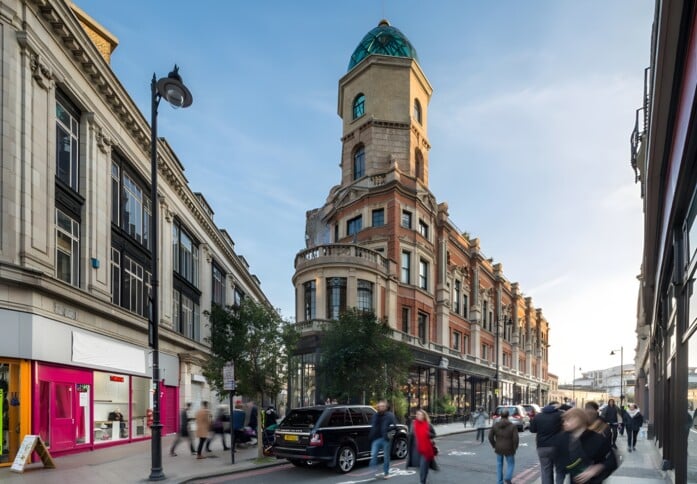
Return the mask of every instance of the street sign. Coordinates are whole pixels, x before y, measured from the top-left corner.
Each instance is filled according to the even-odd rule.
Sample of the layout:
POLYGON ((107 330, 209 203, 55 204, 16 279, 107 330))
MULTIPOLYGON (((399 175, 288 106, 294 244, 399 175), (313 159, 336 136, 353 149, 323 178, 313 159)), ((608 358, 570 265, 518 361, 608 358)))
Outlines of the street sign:
POLYGON ((233 391, 236 389, 236 385, 234 373, 234 362, 229 362, 224 365, 223 370, 223 378, 224 390, 229 391, 233 391))

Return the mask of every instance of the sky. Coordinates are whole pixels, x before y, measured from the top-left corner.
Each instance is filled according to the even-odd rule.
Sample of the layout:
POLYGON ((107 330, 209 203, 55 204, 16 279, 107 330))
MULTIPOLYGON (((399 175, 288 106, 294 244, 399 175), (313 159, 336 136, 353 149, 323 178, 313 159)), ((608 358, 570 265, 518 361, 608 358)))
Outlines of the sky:
POLYGON ((429 109, 429 185, 438 202, 448 202, 450 217, 459 228, 480 239, 483 253, 504 265, 504 275, 532 299, 550 323, 550 370, 565 384, 583 371, 620 365, 620 359, 609 352, 624 347, 624 364, 633 363, 639 274, 642 250, 642 202, 630 163, 630 138, 636 109, 642 104, 644 68, 648 66, 654 2, 650 0, 501 0, 496 2, 395 0, 297 1, 75 0, 78 5, 120 40, 112 59, 112 68, 148 120, 150 83, 153 73, 164 78, 175 63, 195 99, 190 109, 172 110, 162 103, 158 119, 158 135, 167 138, 182 162, 192 190, 202 192, 214 211, 216 224, 229 232, 268 297, 286 319, 294 318, 294 255, 304 248, 305 211, 322 206, 332 186, 340 183, 341 121, 337 114, 338 81, 346 72, 350 56, 364 35, 384 17, 405 34, 417 50, 421 66, 434 89, 429 109))

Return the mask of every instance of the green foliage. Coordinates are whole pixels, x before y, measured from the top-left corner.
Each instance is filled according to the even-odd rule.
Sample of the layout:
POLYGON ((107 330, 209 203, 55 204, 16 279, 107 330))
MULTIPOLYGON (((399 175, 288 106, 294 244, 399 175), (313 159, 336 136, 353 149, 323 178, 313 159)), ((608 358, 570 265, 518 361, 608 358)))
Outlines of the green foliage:
POLYGON ((211 334, 206 340, 211 346, 210 358, 203 372, 213 388, 221 394, 228 393, 223 390, 222 370, 227 361, 233 361, 235 365, 236 393, 252 396, 260 400, 263 395, 277 395, 285 382, 288 353, 292 351, 297 340, 297 334, 291 325, 284 321, 276 310, 262 303, 258 303, 249 298, 245 298, 239 307, 221 307, 214 304, 208 315, 211 334))
POLYGON ((400 422, 403 422, 408 412, 408 404, 407 397, 401 392, 398 391, 391 395, 387 397, 391 405, 391 409, 400 422))
POLYGON ((384 397, 394 393, 406 380, 412 359, 411 353, 405 345, 391 338, 392 331, 385 322, 377 320, 374 314, 352 309, 343 313, 338 320, 328 323, 321 334, 319 374, 329 395, 337 398, 341 401, 358 400, 384 397))
POLYGON ((454 414, 457 409, 452 400, 451 395, 445 395, 437 399, 435 406, 435 413, 444 413, 450 415, 454 414))

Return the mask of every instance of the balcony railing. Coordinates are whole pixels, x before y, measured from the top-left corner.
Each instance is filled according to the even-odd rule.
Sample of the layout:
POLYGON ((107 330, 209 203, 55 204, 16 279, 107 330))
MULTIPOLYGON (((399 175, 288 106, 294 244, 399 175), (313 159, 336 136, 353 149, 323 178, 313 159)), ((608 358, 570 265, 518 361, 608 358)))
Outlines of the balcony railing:
POLYGON ((346 262, 365 266, 377 269, 389 275, 390 267, 390 261, 386 258, 376 251, 358 245, 350 244, 327 244, 310 248, 302 251, 297 254, 295 260, 295 268, 297 269, 317 263, 330 263, 336 261, 346 262))

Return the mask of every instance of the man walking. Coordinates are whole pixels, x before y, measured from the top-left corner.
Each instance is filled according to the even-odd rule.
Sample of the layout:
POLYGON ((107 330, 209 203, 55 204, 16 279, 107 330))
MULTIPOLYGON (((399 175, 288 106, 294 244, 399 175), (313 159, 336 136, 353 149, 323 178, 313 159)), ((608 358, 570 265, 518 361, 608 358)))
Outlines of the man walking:
MULTIPOLYGON (((538 457, 540 462, 541 484, 554 484, 555 466, 556 451, 555 442, 556 437, 562 430, 562 425, 561 412, 558 408, 558 402, 554 401, 543 407, 541 412, 535 415, 530 424, 530 433, 536 433, 536 444, 538 457)), ((562 484, 564 476, 558 474, 556 480, 557 484, 562 484)))
POLYGON ((618 432, 618 418, 619 410, 616 404, 614 399, 609 399, 608 404, 605 408, 601 416, 604 420, 610 427, 611 431, 611 445, 613 449, 617 449, 616 443, 618 432))
POLYGON ((515 455, 519 442, 518 431, 516 426, 509 421, 509 412, 503 409, 500 420, 493 425, 489 433, 489 441, 495 451, 497 459, 497 480, 498 484, 512 484, 512 479, 515 463, 515 455), (504 478, 503 471, 503 462, 505 457, 506 463, 506 472, 504 478))
POLYGON ((191 415, 191 403, 188 402, 185 409, 182 410, 180 414, 180 426, 178 434, 170 449, 170 455, 175 456, 177 455, 175 451, 182 438, 186 438, 189 440, 190 450, 192 454, 196 454, 196 450, 194 448, 193 438, 188 428, 189 424, 193 419, 191 415))
POLYGON ((388 432, 396 427, 396 420, 394 414, 387 410, 387 402, 383 399, 378 402, 377 407, 377 412, 371 417, 371 428, 369 434, 369 439, 371 443, 371 454, 370 467, 374 470, 377 466, 377 461, 379 450, 383 449, 383 474, 377 474, 376 476, 384 479, 388 478, 390 466, 390 450, 391 452, 390 440, 388 436, 388 432))

